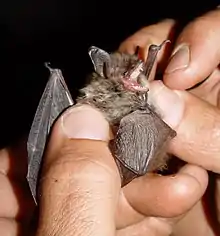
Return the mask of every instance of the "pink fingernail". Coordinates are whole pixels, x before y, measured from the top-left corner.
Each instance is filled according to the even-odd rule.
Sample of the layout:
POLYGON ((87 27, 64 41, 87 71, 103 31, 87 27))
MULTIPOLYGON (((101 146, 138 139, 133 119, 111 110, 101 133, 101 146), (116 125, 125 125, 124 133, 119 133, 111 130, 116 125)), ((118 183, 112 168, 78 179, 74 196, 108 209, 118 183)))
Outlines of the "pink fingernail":
POLYGON ((88 105, 82 105, 78 106, 75 106, 66 111, 61 118, 62 120, 62 127, 63 131, 68 138, 83 139, 87 139, 100 140, 107 141, 109 138, 109 125, 102 113, 88 105))
POLYGON ((188 45, 179 45, 178 47, 172 56, 170 61, 165 71, 166 74, 169 74, 175 72, 175 71, 184 69, 188 67, 190 60, 190 53, 188 45))

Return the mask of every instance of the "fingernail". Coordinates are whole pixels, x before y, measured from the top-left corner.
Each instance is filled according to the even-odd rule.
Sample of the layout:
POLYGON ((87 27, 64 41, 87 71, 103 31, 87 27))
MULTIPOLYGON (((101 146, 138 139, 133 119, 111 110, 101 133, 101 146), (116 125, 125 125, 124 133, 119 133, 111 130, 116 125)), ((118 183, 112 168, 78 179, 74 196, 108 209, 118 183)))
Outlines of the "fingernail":
POLYGON ((177 49, 174 52, 174 53, 171 58, 167 68, 166 67, 165 73, 168 74, 175 72, 175 71, 184 69, 188 67, 190 60, 190 53, 188 45, 184 45, 179 45, 177 49))
POLYGON ((184 101, 178 92, 179 91, 172 90, 168 88, 160 81, 154 81, 150 86, 149 97, 149 101, 156 109, 161 116, 165 123, 167 123, 170 127, 175 128, 178 126, 183 116, 185 105, 184 101))
POLYGON ((61 123, 64 134, 69 138, 78 139, 89 139, 107 141, 109 140, 109 136, 110 130, 109 125, 102 113, 88 105, 76 105, 65 112, 61 118, 61 123))

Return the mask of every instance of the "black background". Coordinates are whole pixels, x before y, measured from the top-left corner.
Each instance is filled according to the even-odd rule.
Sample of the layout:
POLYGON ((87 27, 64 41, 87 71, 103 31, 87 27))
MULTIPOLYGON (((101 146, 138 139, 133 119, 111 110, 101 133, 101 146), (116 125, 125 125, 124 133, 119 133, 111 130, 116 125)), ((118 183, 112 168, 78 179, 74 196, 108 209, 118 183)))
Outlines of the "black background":
POLYGON ((123 39, 130 35, 141 27, 155 22, 167 17, 179 19, 184 23, 218 5, 217 0, 202 1, 171 1, 167 0, 161 1, 128 1, 112 0, 80 1, 36 0, 32 1, 26 0, 14 1, 10 1, 0 3, 0 20, 1 34, 0 38, 1 76, 0 105, 1 109, 0 118, 0 145, 5 146, 16 140, 29 131, 33 118, 36 109, 49 75, 48 71, 44 66, 44 61, 50 61, 53 67, 59 67, 63 72, 66 81, 74 97, 74 92, 82 85, 85 77, 91 68, 91 63, 87 54, 88 47, 94 45, 110 51, 115 50, 123 39))

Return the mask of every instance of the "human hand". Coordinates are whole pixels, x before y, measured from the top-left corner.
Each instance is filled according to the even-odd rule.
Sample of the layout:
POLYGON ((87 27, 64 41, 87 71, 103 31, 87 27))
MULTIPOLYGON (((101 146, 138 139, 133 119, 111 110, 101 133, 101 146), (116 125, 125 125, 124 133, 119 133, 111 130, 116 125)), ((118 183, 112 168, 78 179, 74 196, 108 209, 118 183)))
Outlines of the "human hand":
MULTIPOLYGON (((37 236, 56 235, 105 235, 168 235, 172 230, 172 226, 202 197, 207 185, 207 173, 201 168, 191 165, 186 165, 176 175, 168 176, 149 175, 136 179, 122 189, 119 174, 114 160, 108 148, 108 140, 112 137, 108 124, 101 114, 95 110, 87 107, 70 108, 55 124, 45 159, 41 183, 39 202, 40 212, 37 236)), ((34 215, 34 204, 25 178, 26 172, 25 155, 18 156, 19 153, 25 154, 25 149, 20 150, 16 147, 2 150, 0 154, 0 186, 1 190, 0 213, 0 235, 32 235, 30 221, 34 215), (18 164, 12 165, 13 161, 18 164)), ((23 142, 21 146, 25 147, 23 142)))
MULTIPOLYGON (((164 65, 163 83, 173 89, 187 89, 191 93, 177 91, 183 101, 185 109, 177 124, 177 137, 171 142, 170 151, 189 163, 193 163, 215 172, 220 173, 219 158, 219 146, 218 148, 220 126, 219 107, 220 107, 219 98, 219 83, 220 75, 218 67, 220 57, 218 46, 218 40, 220 36, 219 25, 220 10, 216 10, 196 19, 185 27, 179 35, 175 35, 176 23, 174 20, 165 20, 157 24, 146 27, 137 32, 122 43, 120 47, 120 51, 134 52, 134 48, 138 45, 142 47, 142 54, 146 54, 149 45, 153 43, 160 44, 163 40, 168 38, 172 40, 175 46, 173 52, 182 45, 189 45, 190 51, 190 62, 188 66, 183 57, 178 53, 179 62, 173 62, 179 69, 171 73, 169 72, 174 56, 172 56, 170 61, 167 66, 166 63, 171 53, 172 46, 168 45, 160 52, 158 63, 164 65), (180 62, 183 63, 181 68, 180 62), (203 81, 201 84, 197 84, 203 81)), ((187 235, 196 233, 200 235, 209 235, 209 228, 207 220, 208 215, 204 216, 201 203, 192 212, 189 217, 184 220, 184 226, 181 226, 181 230, 187 235), (198 225, 195 220, 192 225, 192 220, 198 218, 198 225), (199 227, 202 223, 203 227, 199 227)), ((216 202, 216 214, 219 215, 220 209, 220 182, 217 178, 216 187, 216 192, 212 196, 216 202)), ((168 118, 172 115, 176 113, 174 107, 166 103, 167 105, 162 108, 168 118)), ((161 93, 161 105, 163 106, 164 97, 161 93)))
MULTIPOLYGON (((58 123, 54 131, 44 168, 44 177, 42 181, 42 195, 40 199, 40 222, 37 235, 78 235, 80 229, 82 234, 132 235, 155 235, 167 235, 172 231, 172 227, 200 198, 204 193, 207 183, 207 176, 205 171, 195 165, 187 165, 174 176, 157 176, 149 175, 136 179, 124 188, 120 190, 120 182, 117 169, 107 148, 108 134, 108 127, 105 134, 98 137, 94 137, 96 131, 88 136, 89 128, 83 119, 78 127, 80 132, 84 133, 84 140, 66 140, 62 133, 58 123), (86 138, 100 139, 104 141, 87 140, 86 138)), ((171 143, 170 150, 192 163, 199 163, 206 168, 218 172, 219 168, 216 146, 217 140, 211 148, 214 153, 208 153, 210 143, 208 137, 214 132, 218 138, 218 113, 216 108, 185 92, 174 92, 166 89, 159 82, 152 83, 152 98, 162 106, 160 109, 164 119, 178 132, 178 137, 171 143), (172 107, 172 96, 178 94, 182 108, 174 102, 172 107), (191 134, 196 138, 200 138, 198 143, 186 141, 191 134), (201 159, 195 156, 202 145, 201 159), (202 134, 207 138, 208 142, 204 144, 201 139, 202 134), (178 153, 182 142, 184 144, 183 153, 178 153), (198 113, 206 115, 202 119, 194 115, 198 113), (191 119, 196 122, 196 128, 190 124, 191 119), (190 127, 189 133, 185 134, 183 130, 190 127), (158 90, 164 91, 157 98, 158 90), (204 127, 203 134, 198 127, 204 127), (192 103, 194 107, 187 108, 192 103)), ((34 205, 25 181, 25 168, 19 166, 16 158, 19 152, 17 148, 1 150, 0 157, 0 184, 2 191, 0 210, 0 235, 18 235, 18 231, 24 229, 33 215, 34 205), (17 164, 13 166, 15 160, 17 164)), ((214 88, 219 78, 215 67, 214 72, 203 85, 202 91, 200 86, 191 92, 215 104, 217 96, 210 96, 210 88, 214 88)), ((199 79, 184 87, 177 87, 186 82, 179 80, 171 79, 165 75, 164 80, 166 84, 173 88, 182 89, 197 83, 199 79)), ((160 43, 164 38, 163 32, 169 35, 170 31, 163 31, 159 30, 158 34, 162 38, 154 37, 158 41, 154 40, 148 43, 160 43)), ((160 57, 161 63, 165 55, 162 50, 160 57)), ((170 20, 171 25, 169 29, 173 28, 175 22, 170 20)), ((106 127, 99 123, 97 127, 106 127)), ((153 37, 155 31, 151 33, 153 37)))
MULTIPOLYGON (((187 165, 183 168, 174 176, 166 176, 150 175, 139 178, 133 181, 122 189, 119 173, 114 160, 108 148, 108 141, 112 136, 111 131, 107 122, 99 112, 87 106, 72 108, 63 115, 55 125, 52 134, 48 149, 45 157, 44 168, 41 181, 42 187, 40 191, 40 211, 38 235, 97 235, 156 235, 168 235, 172 230, 172 225, 176 222, 198 201, 205 191, 207 184, 207 173, 201 168, 191 165, 187 165)), ((154 85, 154 91, 158 90, 154 85)))

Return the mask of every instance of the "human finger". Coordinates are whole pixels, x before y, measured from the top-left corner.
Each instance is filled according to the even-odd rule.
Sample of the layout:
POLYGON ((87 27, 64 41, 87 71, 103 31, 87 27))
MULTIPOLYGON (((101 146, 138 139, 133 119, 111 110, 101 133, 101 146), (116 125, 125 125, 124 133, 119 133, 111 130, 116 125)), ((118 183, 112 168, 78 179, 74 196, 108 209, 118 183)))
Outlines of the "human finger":
MULTIPOLYGON (((216 230, 216 232, 215 232, 213 223, 211 224, 209 223, 214 221, 213 220, 212 215, 209 214, 209 209, 208 212, 206 211, 207 207, 206 202, 205 204, 204 199, 201 199, 186 215, 173 226, 173 236, 183 236, 192 235, 196 234, 200 236, 215 235, 219 235, 216 230)), ((219 229, 217 229, 218 225, 216 228, 219 232, 219 229)))
POLYGON ((187 212, 191 207, 197 203, 205 191, 208 183, 208 176, 206 171, 198 166, 190 165, 185 165, 177 174, 169 176, 149 175, 136 179, 123 188, 124 196, 124 204, 122 204, 118 210, 117 215, 118 228, 123 228, 141 221, 144 217, 149 216, 169 218, 179 216, 187 212))
POLYGON ((33 202, 31 198, 30 199, 30 194, 27 193, 27 184, 24 180, 23 182, 10 179, 10 178, 3 174, 0 174, 0 189, 1 187, 0 196, 0 217, 7 218, 14 218, 22 220, 26 219, 26 220, 30 218, 32 216, 34 208, 33 202))
POLYGON ((216 9, 202 16, 197 18, 186 26, 181 33, 177 39, 175 47, 172 53, 170 61, 165 71, 163 78, 166 85, 171 88, 176 89, 182 89, 180 90, 188 89, 207 78, 214 70, 218 65, 220 61, 220 48, 219 44, 220 38, 220 10, 216 9))
POLYGON ((16 236, 20 234, 21 230, 21 225, 14 220, 15 219, 0 218, 0 235, 9 236, 16 236))
POLYGON ((153 81, 151 89, 151 98, 160 113, 165 121, 167 123, 177 131, 177 135, 170 143, 170 152, 179 157, 187 162, 201 166, 214 172, 220 173, 220 163, 219 158, 220 148, 219 144, 220 140, 220 112, 218 108, 185 91, 173 91, 164 86, 161 81, 153 81))
MULTIPOLYGON (((136 53, 137 46, 139 48, 138 51, 138 57, 145 61, 147 60, 148 53, 150 45, 154 44, 155 45, 161 45, 164 41, 168 39, 172 41, 174 37, 174 35, 176 23, 174 20, 170 19, 166 19, 162 21, 152 25, 145 27, 141 29, 134 34, 129 37, 121 43, 118 50, 121 52, 125 53, 132 54, 136 53)), ((165 43, 161 48, 154 63, 154 64, 148 79, 150 81, 154 80, 156 72, 156 70, 158 71, 162 71, 166 64, 166 60, 168 57, 171 50, 171 46, 169 43, 165 43)))
MULTIPOLYGON (((156 44, 157 45, 161 44, 164 40, 168 39, 172 40, 174 36, 176 22, 172 19, 165 19, 165 20, 149 26, 147 26, 141 29, 129 37, 121 43, 119 47, 119 51, 126 52, 124 53, 134 54, 136 50, 136 47, 139 46, 140 48, 140 55, 141 53, 143 59, 146 59, 149 46, 152 44, 156 44)), ((159 63, 164 56, 166 51, 165 48, 166 47, 162 48, 158 56, 157 60, 159 63)), ((168 46, 170 45, 165 45, 168 46)))
POLYGON ((9 147, 3 148, 5 149, 0 150, 0 189, 1 187, 0 196, 0 218, 15 218, 19 220, 26 221, 27 223, 32 216, 35 207, 29 190, 25 176, 25 169, 27 162, 26 158, 27 158, 25 150, 25 142, 21 141, 9 147))
POLYGON ((108 235, 110 236, 115 235, 115 211, 119 195, 121 180, 114 160, 108 148, 108 143, 111 133, 108 123, 102 114, 95 109, 87 106, 78 106, 68 109, 57 122, 54 127, 45 158, 41 182, 40 199, 40 211, 38 235, 77 235, 81 234, 85 235, 108 235))
POLYGON ((144 235, 153 236, 166 236, 171 235, 172 231, 172 219, 168 220, 164 219, 165 218, 151 217, 146 217, 141 221, 133 225, 129 225, 128 227, 121 229, 117 231, 117 236, 146 236, 144 235))

